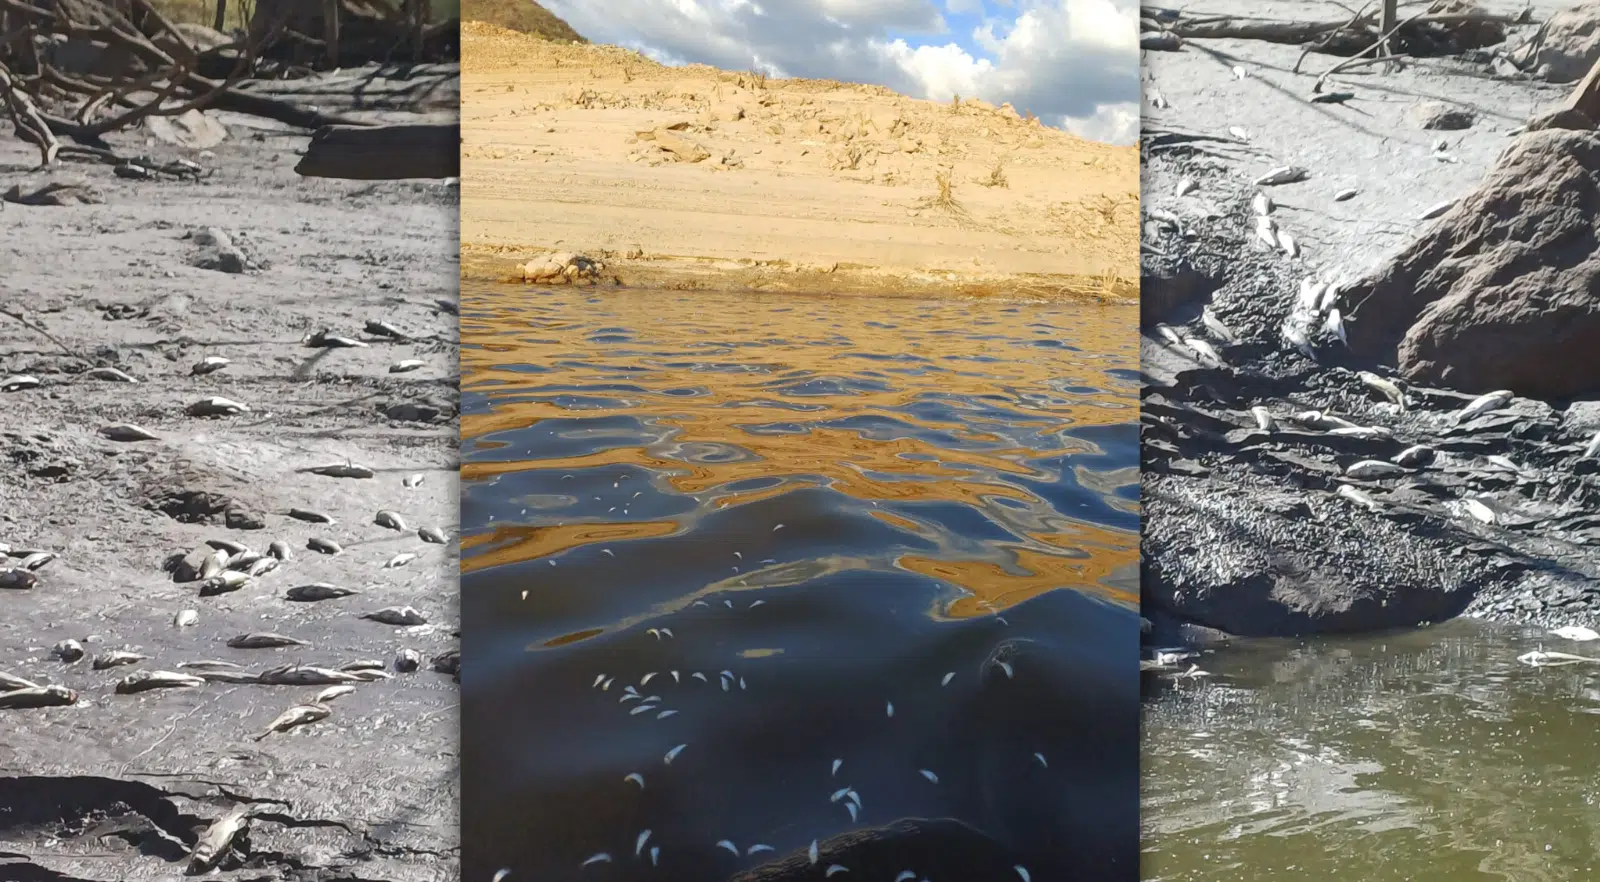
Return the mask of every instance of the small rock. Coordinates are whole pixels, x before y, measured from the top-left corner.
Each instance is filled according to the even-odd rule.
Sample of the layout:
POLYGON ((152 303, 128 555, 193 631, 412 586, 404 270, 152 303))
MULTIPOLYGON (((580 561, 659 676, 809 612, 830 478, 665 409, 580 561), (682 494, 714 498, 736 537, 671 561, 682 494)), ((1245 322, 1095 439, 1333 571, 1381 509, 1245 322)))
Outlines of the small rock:
POLYGON ((1426 100, 1412 105, 1408 111, 1408 118, 1421 129, 1451 131, 1471 128, 1475 120, 1475 113, 1440 101, 1426 100))

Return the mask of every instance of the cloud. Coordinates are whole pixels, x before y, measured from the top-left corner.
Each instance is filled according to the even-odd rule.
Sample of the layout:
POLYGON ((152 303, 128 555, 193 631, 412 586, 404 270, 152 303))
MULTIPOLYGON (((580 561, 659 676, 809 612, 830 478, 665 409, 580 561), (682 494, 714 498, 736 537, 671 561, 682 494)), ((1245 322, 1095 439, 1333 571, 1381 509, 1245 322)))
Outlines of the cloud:
POLYGON ((549 0, 544 4, 591 40, 627 46, 665 63, 700 62, 731 70, 759 69, 776 76, 801 76, 881 84, 917 97, 946 101, 956 94, 1007 103, 1087 138, 1130 144, 1137 136, 1139 94, 1137 0, 608 0, 549 0))

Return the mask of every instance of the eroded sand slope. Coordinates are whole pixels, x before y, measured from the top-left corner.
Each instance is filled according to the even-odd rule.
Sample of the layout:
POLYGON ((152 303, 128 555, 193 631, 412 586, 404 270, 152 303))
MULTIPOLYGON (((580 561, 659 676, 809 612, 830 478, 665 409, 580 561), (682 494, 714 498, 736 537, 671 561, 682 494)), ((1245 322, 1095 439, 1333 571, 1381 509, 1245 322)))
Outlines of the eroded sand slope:
POLYGON ((1138 149, 1092 143, 976 100, 938 103, 909 99, 880 87, 811 80, 779 80, 699 66, 665 67, 623 48, 551 43, 476 22, 463 26, 462 225, 464 273, 501 278, 518 261, 548 251, 575 251, 605 260, 608 272, 628 284, 1065 297, 1087 294, 1134 296, 1137 258, 1138 149))

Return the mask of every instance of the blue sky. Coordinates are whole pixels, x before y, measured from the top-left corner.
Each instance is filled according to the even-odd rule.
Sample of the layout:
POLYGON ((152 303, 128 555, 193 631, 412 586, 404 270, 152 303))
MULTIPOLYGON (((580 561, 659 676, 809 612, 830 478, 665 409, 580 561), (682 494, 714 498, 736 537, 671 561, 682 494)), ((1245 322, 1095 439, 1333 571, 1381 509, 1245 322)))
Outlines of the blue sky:
POLYGON ((545 5, 592 41, 628 46, 666 63, 700 62, 735 71, 760 68, 777 75, 817 77, 884 85, 913 96, 943 101, 958 93, 1033 112, 1045 122, 1096 140, 1128 145, 1137 137, 1139 106, 1137 0, 546 0, 545 5))

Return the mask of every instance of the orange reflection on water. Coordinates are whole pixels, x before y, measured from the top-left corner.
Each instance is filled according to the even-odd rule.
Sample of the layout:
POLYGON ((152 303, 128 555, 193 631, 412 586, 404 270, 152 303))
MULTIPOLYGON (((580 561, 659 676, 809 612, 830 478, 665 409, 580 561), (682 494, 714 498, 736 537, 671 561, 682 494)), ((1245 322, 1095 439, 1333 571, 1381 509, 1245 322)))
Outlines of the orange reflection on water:
MULTIPOLYGON (((1024 403, 1027 395, 1060 400, 1059 387, 1104 388, 1107 366, 1137 366, 1136 316, 1130 308, 1032 307, 1009 313, 987 305, 741 294, 654 292, 565 292, 528 298, 520 288, 469 289, 472 310, 463 319, 463 389, 489 396, 491 411, 462 416, 462 442, 534 428, 553 417, 569 421, 625 414, 671 440, 646 447, 639 441, 597 439, 592 452, 558 458, 462 463, 462 480, 475 481, 528 470, 570 472, 612 465, 639 466, 685 496, 715 495, 715 507, 743 505, 819 484, 859 500, 951 504, 989 511, 995 498, 1019 503, 1035 523, 1053 525, 1019 537, 1034 548, 1008 547, 1016 573, 985 562, 908 556, 901 564, 972 592, 956 606, 956 614, 993 611, 1054 587, 1081 586, 1102 592, 1101 578, 1138 560, 1137 535, 1072 520, 1007 476, 1051 482, 1032 461, 1100 450, 1070 434, 1077 427, 1133 423, 1137 404, 1131 393, 1073 391, 1071 402, 1024 403), (1030 347, 1045 320, 1089 354, 1030 347), (561 394, 588 398, 582 409, 568 409, 550 401, 561 394), (783 483, 729 493, 722 488, 776 477, 783 483), (862 354, 920 356, 925 361, 866 360, 862 354), (602 329, 624 328, 622 340, 591 340, 602 329), (696 453, 696 447, 735 454, 717 462, 696 453), (1037 438, 1042 449, 1018 448, 1017 438, 1037 438), (870 429, 840 427, 845 419, 867 424, 870 429), (807 395, 785 388, 805 382, 807 395)), ((666 524, 580 524, 557 528, 496 527, 489 551, 463 560, 463 571, 535 559, 594 542, 670 535, 682 525, 666 524)), ((1080 484, 1102 493, 1137 477, 1136 469, 1086 474, 1080 484)), ((927 538, 939 529, 875 510, 882 520, 927 538)))

